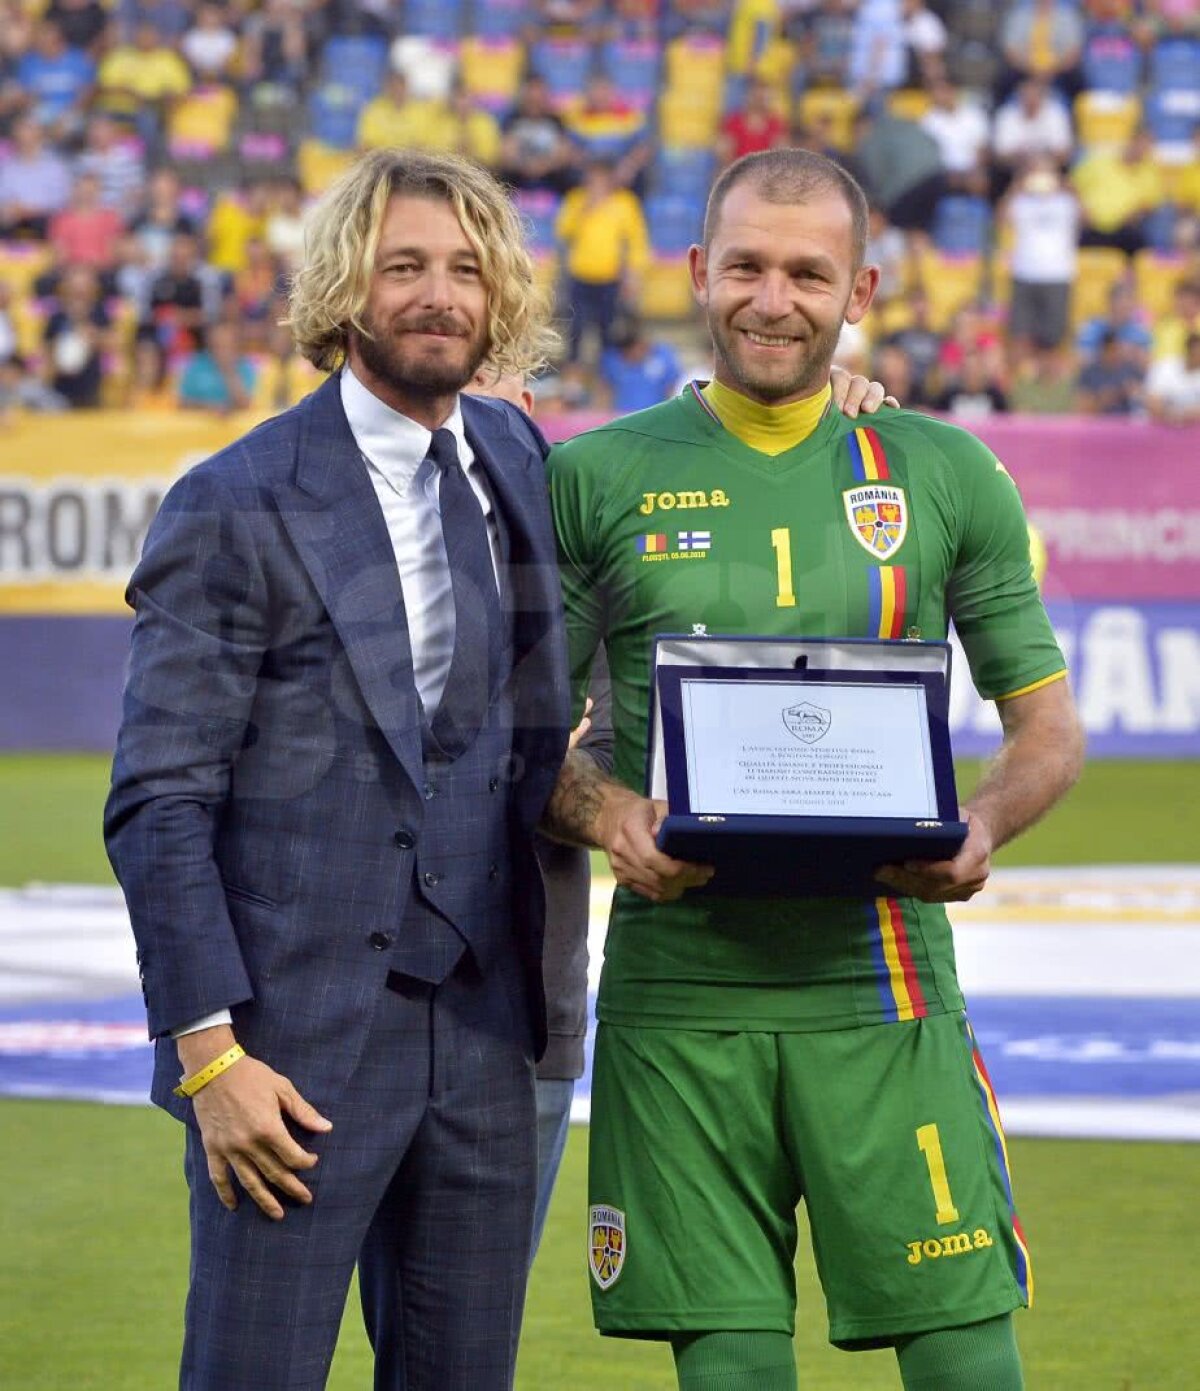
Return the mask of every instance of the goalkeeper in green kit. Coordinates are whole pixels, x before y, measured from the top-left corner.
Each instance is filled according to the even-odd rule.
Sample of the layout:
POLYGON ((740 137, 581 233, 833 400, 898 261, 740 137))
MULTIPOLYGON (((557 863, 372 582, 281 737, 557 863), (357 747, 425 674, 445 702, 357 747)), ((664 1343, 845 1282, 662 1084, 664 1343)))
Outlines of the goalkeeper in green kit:
POLYGON ((1011 1391, 1023 1382, 1010 1314, 1033 1298, 1033 1271, 1014 1202, 998 1108, 964 1012, 944 902, 970 898, 986 883, 991 853, 1043 814, 1079 775, 1083 744, 1061 657, 1031 574, 1027 527, 1015 486, 993 454, 961 428, 905 411, 882 411, 867 428, 829 408, 829 369, 840 329, 867 313, 879 273, 863 263, 868 211, 860 189, 837 165, 804 150, 775 150, 735 162, 715 182, 690 274, 715 342, 715 380, 557 447, 549 462, 572 659, 580 707, 595 648, 605 643, 612 675, 616 748, 612 779, 572 752, 550 803, 551 833, 607 850, 617 882, 599 997, 590 1154, 588 1255, 596 1324, 604 1334, 670 1341, 682 1391, 791 1391, 797 1384, 792 1348, 797 1204, 806 1202, 833 1343, 847 1349, 894 1346, 905 1388, 1011 1391), (980 693, 998 701, 1004 746, 964 811, 969 835, 953 861, 880 867, 877 899, 723 898, 707 866, 680 863, 657 850, 653 835, 665 808, 643 797, 652 638, 660 632, 943 639, 952 617, 980 693))

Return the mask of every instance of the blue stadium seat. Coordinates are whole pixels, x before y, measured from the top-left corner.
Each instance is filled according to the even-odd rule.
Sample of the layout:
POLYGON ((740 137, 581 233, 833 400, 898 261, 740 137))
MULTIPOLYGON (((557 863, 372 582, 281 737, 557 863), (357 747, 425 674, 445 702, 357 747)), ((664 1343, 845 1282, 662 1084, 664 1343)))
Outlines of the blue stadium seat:
POLYGON ((1145 119, 1157 146, 1175 146, 1183 153, 1190 148, 1194 129, 1200 117, 1200 86, 1192 89, 1155 89, 1149 94, 1144 107, 1145 119))
POLYGON ((336 35, 326 41, 322 50, 322 73, 324 81, 348 87, 357 93, 363 102, 379 94, 384 84, 388 68, 388 44, 383 38, 369 35, 336 35))
POLYGON ((987 252, 991 229, 991 211, 987 200, 978 196, 951 194, 941 198, 936 205, 932 228, 933 241, 940 252, 953 255, 962 254, 981 255, 987 252))
POLYGON ((340 83, 326 82, 312 93, 309 102, 309 134, 317 141, 337 149, 351 149, 355 147, 358 118, 364 103, 359 93, 351 87, 340 83))
POLYGON ((531 70, 545 80, 554 98, 563 101, 580 95, 592 71, 594 54, 591 45, 584 41, 569 39, 544 39, 532 44, 529 55, 531 70))
POLYGON ((648 106, 654 99, 658 90, 661 65, 661 48, 653 41, 618 40, 611 40, 603 46, 600 56, 600 70, 612 79, 626 100, 643 107, 648 106))
POLYGON ((1142 55, 1124 26, 1114 26, 1110 29, 1095 30, 1088 36, 1083 53, 1082 66, 1084 84, 1087 89, 1126 95, 1136 94, 1141 80, 1142 55))
POLYGON ((406 0, 404 11, 404 33, 407 35, 452 41, 456 41, 467 32, 465 0, 406 0))
POLYGON ((1150 61, 1149 84, 1153 89, 1192 92, 1200 92, 1200 38, 1178 35, 1161 38, 1151 51, 1150 61))
POLYGON ((657 194, 646 199, 645 212, 651 243, 656 253, 669 256, 682 254, 701 237, 704 212, 703 198, 673 196, 657 194))
POLYGON ((655 192, 662 195, 705 199, 716 171, 716 159, 713 152, 702 149, 662 146, 657 152, 652 171, 652 182, 655 192))
POLYGON ((527 0, 476 0, 469 30, 477 37, 490 39, 519 37, 527 17, 527 0))
POLYGON ((556 244, 554 226, 561 203, 559 196, 549 191, 529 190, 516 190, 513 195, 513 201, 527 229, 530 250, 536 255, 553 250, 556 244))

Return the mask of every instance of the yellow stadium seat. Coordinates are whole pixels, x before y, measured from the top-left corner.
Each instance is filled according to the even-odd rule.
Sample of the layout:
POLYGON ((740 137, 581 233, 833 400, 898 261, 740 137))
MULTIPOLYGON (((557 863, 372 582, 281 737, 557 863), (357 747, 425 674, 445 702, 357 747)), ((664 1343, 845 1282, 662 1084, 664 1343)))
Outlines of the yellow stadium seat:
POLYGON ((1107 314, 1109 295, 1112 285, 1128 272, 1128 263, 1125 253, 1116 248, 1084 247, 1079 249, 1076 275, 1072 290, 1071 309, 1072 323, 1077 327, 1091 319, 1107 314))
POLYGON ((168 119, 167 128, 169 146, 176 157, 205 156, 223 152, 229 148, 233 125, 238 109, 238 99, 232 88, 215 84, 196 88, 174 106, 168 119))
POLYGON ((662 320, 684 320, 694 312, 695 304, 692 295, 686 257, 659 257, 655 256, 642 277, 640 308, 644 318, 662 320))
POLYGON ((919 271, 922 285, 928 298, 931 324, 938 332, 947 330, 959 309, 977 299, 983 289, 985 265, 983 258, 977 255, 949 255, 930 250, 922 254, 919 271))
POLYGON ((16 241, 18 242, 0 242, 0 281, 9 286, 16 298, 31 292, 34 281, 52 264, 53 254, 47 244, 16 241))
POLYGON ((714 36, 700 35, 685 35, 670 42, 667 46, 665 56, 666 91, 671 94, 686 92, 706 96, 719 107, 723 93, 726 63, 725 45, 723 40, 714 36))
POLYGON ((10 311, 17 342, 18 353, 27 358, 38 358, 43 350, 43 337, 46 321, 46 316, 33 300, 19 298, 12 305, 10 311))
POLYGON ((1137 97, 1098 91, 1085 91, 1075 98, 1074 109, 1078 141, 1081 148, 1090 153, 1098 147, 1118 148, 1124 145, 1135 131, 1141 118, 1141 106, 1137 97))
POLYGON ((662 97, 659 104, 659 131, 661 143, 669 147, 700 148, 711 147, 716 137, 720 115, 719 103, 711 103, 707 99, 698 100, 691 94, 669 92, 662 97))
POLYGON ((526 60, 525 48, 518 41, 510 39, 491 39, 472 37, 463 41, 460 57, 460 69, 462 81, 467 92, 478 99, 512 101, 518 89, 526 60))
POLYGON ((1137 299, 1140 305, 1156 321, 1171 312, 1175 285, 1182 277, 1189 263, 1184 256, 1144 249, 1134 254, 1133 263, 1137 299))
POLYGON ((805 127, 829 121, 829 139, 838 149, 847 150, 853 145, 854 123, 857 112, 857 102, 852 93, 841 89, 827 88, 816 88, 805 91, 797 103, 797 115, 805 127))
POLYGON ((913 88, 903 88, 892 91, 887 97, 887 109, 890 115, 898 119, 919 122, 928 112, 932 104, 929 93, 921 89, 913 88))
POLYGON ((309 195, 318 195, 325 191, 335 179, 353 163, 356 156, 354 152, 333 148, 315 140, 305 139, 297 150, 297 170, 304 192, 309 195))

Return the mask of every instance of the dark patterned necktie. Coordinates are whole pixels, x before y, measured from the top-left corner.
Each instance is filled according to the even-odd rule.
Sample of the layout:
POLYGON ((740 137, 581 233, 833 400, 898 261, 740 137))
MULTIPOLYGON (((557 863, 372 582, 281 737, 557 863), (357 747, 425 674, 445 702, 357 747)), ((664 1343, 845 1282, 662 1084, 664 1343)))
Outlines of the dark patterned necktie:
POLYGON ((498 671, 502 649, 502 615, 485 518, 479 501, 459 461, 454 435, 445 428, 433 432, 428 457, 440 471, 439 503, 445 549, 450 572, 455 612, 455 635, 452 657, 444 689, 430 728, 444 752, 454 758, 472 742, 486 718, 491 693, 498 671))

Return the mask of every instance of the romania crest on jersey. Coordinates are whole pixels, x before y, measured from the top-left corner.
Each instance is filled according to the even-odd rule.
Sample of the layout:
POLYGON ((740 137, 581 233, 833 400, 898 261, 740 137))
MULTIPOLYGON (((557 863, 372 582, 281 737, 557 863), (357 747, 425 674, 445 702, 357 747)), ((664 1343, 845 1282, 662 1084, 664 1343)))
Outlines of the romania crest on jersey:
POLYGON ((903 489, 890 484, 874 482, 845 490, 843 495, 847 516, 852 532, 861 545, 877 559, 884 560, 893 555, 903 543, 907 532, 908 518, 906 498, 903 489))
POLYGON ((627 1247, 625 1231, 625 1214, 618 1209, 603 1205, 594 1205, 590 1208, 589 1231, 589 1267, 593 1278, 601 1289, 607 1289, 616 1281, 622 1269, 627 1247))

